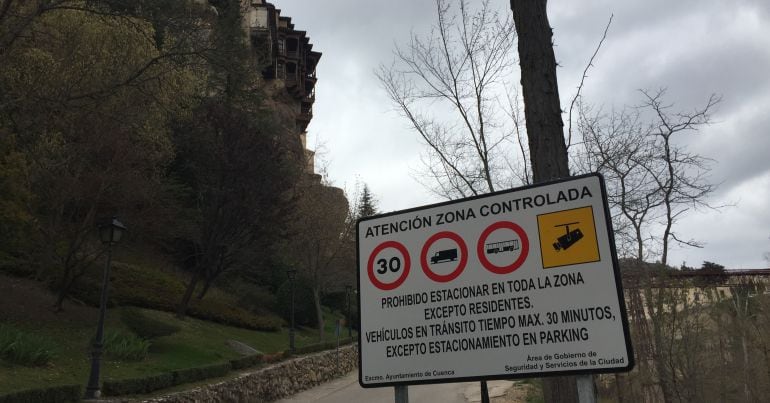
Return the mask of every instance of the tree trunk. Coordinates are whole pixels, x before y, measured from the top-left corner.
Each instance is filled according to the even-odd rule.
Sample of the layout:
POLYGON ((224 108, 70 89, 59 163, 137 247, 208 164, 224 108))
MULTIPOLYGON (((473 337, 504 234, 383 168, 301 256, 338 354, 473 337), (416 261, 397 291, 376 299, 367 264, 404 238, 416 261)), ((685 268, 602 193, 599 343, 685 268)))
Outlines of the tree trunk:
POLYGON ((70 286, 71 282, 69 280, 70 273, 70 269, 66 268, 62 276, 57 292, 57 298, 55 302, 53 307, 55 312, 61 312, 63 309, 63 303, 69 291, 70 286))
POLYGON ((765 379, 770 379, 770 352, 767 348, 767 344, 763 343, 762 344, 762 355, 764 355, 765 359, 765 379))
POLYGON ((741 344, 743 356, 743 389, 746 403, 751 401, 750 382, 750 372, 749 361, 750 359, 748 351, 748 347, 747 338, 745 332, 743 328, 744 324, 742 322, 741 327, 741 344))
MULTIPOLYGON (((510 4, 518 38, 518 50, 521 72, 521 82, 534 183, 537 183, 569 176, 568 159, 563 130, 563 124, 556 75, 556 65, 552 42, 552 33, 546 13, 546 0, 511 0, 510 4)), ((543 379, 544 398, 546 402, 577 402, 577 386, 575 377, 555 377, 543 379)))
POLYGON ((664 403, 673 402, 676 394, 675 387, 676 380, 675 375, 670 369, 667 358, 671 355, 665 350, 669 348, 671 343, 666 340, 669 335, 664 332, 664 328, 668 322, 665 309, 667 304, 665 300, 668 296, 665 289, 661 287, 657 289, 657 293, 653 292, 653 285, 649 283, 645 285, 644 293, 645 291, 644 300, 647 305, 652 327, 652 334, 651 353, 655 371, 661 391, 664 403))
POLYGON ((313 296, 317 319, 317 323, 319 332, 319 341, 323 341, 324 337, 324 323, 322 307, 320 299, 320 290, 314 286, 313 291, 313 296))
POLYGON ((207 277, 200 292, 198 294, 196 298, 201 301, 203 298, 207 293, 214 281, 213 276, 211 277, 207 277))
POLYGON ((59 312, 63 311, 63 303, 69 294, 69 293, 77 279, 82 275, 82 269, 79 274, 74 272, 76 271, 74 267, 68 265, 65 269, 60 283, 57 292, 57 298, 54 304, 54 311, 59 312))
POLYGON ((520 62, 522 90, 534 183, 542 182, 563 177, 569 176, 568 159, 564 135, 556 73, 556 65, 552 42, 552 31, 547 18, 546 9, 546 0, 511 0, 511 6, 518 39, 518 50, 520 62))
POLYGON ((641 231, 641 225, 634 225, 636 241, 637 241, 637 254, 636 259, 641 262, 644 258, 644 246, 643 239, 641 231))
POLYGON ((188 285, 181 301, 178 307, 176 315, 178 319, 184 318, 194 291, 197 285, 201 278, 201 268, 196 268, 196 270, 188 285))

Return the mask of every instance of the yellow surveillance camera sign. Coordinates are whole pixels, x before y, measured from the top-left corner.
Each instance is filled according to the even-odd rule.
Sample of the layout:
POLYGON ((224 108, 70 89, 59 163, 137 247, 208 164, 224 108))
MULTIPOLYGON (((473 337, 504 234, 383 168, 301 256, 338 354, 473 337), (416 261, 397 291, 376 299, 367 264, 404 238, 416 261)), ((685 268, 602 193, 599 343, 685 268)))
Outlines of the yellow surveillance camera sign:
POLYGON ((600 261, 599 250, 592 207, 588 206, 579 208, 538 215, 537 219, 538 223, 543 269, 600 261))

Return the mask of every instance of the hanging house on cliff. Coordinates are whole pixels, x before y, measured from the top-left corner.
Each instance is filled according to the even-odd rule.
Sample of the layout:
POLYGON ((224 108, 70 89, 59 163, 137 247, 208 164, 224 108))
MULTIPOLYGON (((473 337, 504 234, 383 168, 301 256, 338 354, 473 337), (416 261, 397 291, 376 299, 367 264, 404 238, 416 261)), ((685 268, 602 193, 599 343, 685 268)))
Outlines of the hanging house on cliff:
POLYGON ((307 149, 306 138, 308 126, 313 116, 313 105, 315 100, 316 68, 322 53, 314 51, 306 32, 295 28, 290 17, 281 16, 281 11, 272 4, 263 0, 245 0, 242 4, 244 8, 244 29, 248 35, 258 61, 258 65, 262 67, 262 76, 272 90, 285 90, 289 97, 289 103, 293 113, 295 122, 295 129, 299 136, 305 149, 308 164, 306 169, 310 174, 314 173, 313 152, 307 149))

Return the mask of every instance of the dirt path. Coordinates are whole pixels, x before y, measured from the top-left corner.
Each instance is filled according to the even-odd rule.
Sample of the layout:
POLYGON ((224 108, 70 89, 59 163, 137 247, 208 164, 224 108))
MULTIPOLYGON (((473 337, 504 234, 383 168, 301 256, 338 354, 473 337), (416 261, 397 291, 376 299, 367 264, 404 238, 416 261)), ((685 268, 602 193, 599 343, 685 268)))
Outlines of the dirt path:
POLYGON ((527 401, 526 399, 532 387, 531 385, 523 383, 519 381, 515 381, 511 387, 507 390, 503 396, 491 398, 491 403, 524 403, 527 401))
MULTIPOLYGON (((522 403, 526 402, 526 398, 532 386, 518 381, 488 381, 488 390, 491 403, 522 403)), ((465 396, 467 402, 475 403, 481 401, 481 397, 480 388, 475 384, 466 389, 465 396)))

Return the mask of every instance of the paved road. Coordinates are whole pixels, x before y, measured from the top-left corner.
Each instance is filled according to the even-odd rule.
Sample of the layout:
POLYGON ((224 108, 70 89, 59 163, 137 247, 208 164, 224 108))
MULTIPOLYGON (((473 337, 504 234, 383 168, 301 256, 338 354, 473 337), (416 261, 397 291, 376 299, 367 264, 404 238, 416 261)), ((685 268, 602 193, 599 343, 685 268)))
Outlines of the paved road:
MULTIPOLYGON (((363 389, 358 383, 358 371, 353 371, 343 378, 330 382, 280 401, 277 403, 303 403, 307 402, 326 403, 355 403, 359 402, 376 403, 394 403, 394 388, 390 387, 363 389)), ((468 403, 464 395, 468 392, 473 392, 473 387, 478 394, 479 382, 474 383, 454 383, 412 386, 408 387, 409 402, 464 403, 468 403)))

